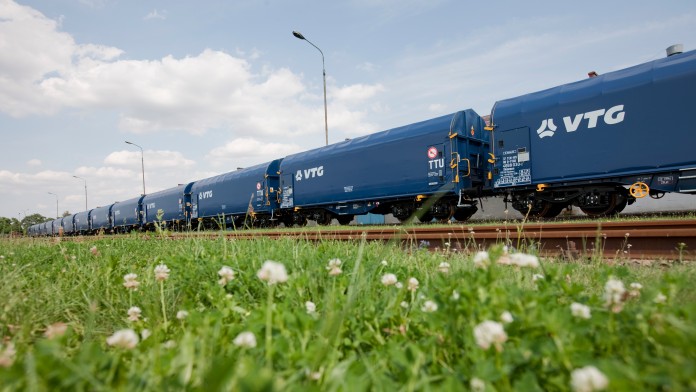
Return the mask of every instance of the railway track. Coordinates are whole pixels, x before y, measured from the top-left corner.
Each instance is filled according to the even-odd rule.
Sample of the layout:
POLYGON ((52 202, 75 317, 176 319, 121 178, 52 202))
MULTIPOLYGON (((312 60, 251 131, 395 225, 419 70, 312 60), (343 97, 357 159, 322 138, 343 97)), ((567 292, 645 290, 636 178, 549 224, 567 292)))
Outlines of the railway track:
POLYGON ((656 220, 649 221, 615 222, 523 223, 476 226, 456 224, 445 226, 349 228, 298 231, 294 230, 258 231, 240 231, 225 233, 228 238, 251 239, 261 236, 271 238, 295 238, 313 241, 329 240, 354 241, 364 235, 368 241, 397 241, 418 246, 425 246, 431 249, 448 249, 452 251, 471 251, 485 248, 496 243, 505 243, 513 247, 536 246, 541 254, 562 256, 571 259, 600 256, 607 258, 696 260, 696 220, 656 220))

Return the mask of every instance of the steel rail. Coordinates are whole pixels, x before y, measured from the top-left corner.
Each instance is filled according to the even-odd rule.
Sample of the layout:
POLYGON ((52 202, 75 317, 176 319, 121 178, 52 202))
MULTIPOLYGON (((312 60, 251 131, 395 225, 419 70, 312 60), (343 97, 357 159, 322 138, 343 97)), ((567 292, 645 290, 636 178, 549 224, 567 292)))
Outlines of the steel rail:
POLYGON ((559 255, 569 258, 592 257, 646 259, 696 260, 696 220, 656 220, 654 221, 539 223, 514 223, 478 226, 457 224, 445 226, 388 227, 372 228, 344 228, 300 231, 284 229, 269 231, 246 230, 224 233, 226 237, 232 239, 251 239, 259 237, 276 238, 294 238, 315 241, 327 240, 344 241, 356 240, 364 234, 368 241, 398 241, 435 249, 446 249, 454 251, 471 251, 485 248, 496 243, 503 243, 513 248, 528 249, 532 247, 544 255, 559 255))

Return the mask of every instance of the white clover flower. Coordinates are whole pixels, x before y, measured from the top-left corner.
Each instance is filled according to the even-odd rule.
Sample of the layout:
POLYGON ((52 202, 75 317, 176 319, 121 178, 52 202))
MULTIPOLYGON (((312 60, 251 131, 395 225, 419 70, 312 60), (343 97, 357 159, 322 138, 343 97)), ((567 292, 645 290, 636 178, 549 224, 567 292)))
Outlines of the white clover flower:
POLYGON ((340 267, 342 262, 340 259, 337 258, 329 260, 328 264, 326 268, 329 272, 330 277, 331 276, 335 276, 339 275, 343 272, 342 271, 340 267))
POLYGON ((407 284, 407 289, 410 291, 414 292, 418 289, 419 285, 419 281, 416 278, 412 277, 408 279, 407 284))
POLYGON ((590 392, 603 390, 607 388, 609 382, 606 376, 594 366, 587 366, 582 368, 576 369, 571 372, 571 387, 574 392, 590 392))
POLYGON ((179 310, 176 315, 176 318, 180 320, 183 320, 188 317, 189 313, 185 310, 179 310))
POLYGON ((251 348, 256 347, 257 344, 255 335, 251 332, 243 332, 238 335, 233 341, 234 345, 244 348, 251 348))
POLYGON ((165 264, 161 264, 157 266, 156 266, 154 270, 155 274, 155 279, 158 281, 163 281, 167 280, 169 276, 170 270, 165 264))
POLYGON ((151 331, 148 329, 143 329, 140 334, 141 336, 141 341, 143 341, 147 339, 147 338, 151 336, 151 331))
POLYGON ((402 301, 400 304, 401 307, 405 309, 409 307, 409 303, 405 301, 402 301))
POLYGON ((512 323, 514 320, 513 316, 512 315, 509 311, 505 311, 501 314, 500 319, 501 321, 506 324, 512 323))
POLYGON ((124 276, 124 281, 123 286, 127 289, 135 291, 137 291, 138 288, 140 284, 137 280, 137 274, 133 273, 129 273, 124 276))
POLYGON ((454 301, 458 301, 460 299, 460 295, 458 291, 454 290, 451 295, 451 299, 454 301))
POLYGON ((13 342, 10 341, 5 344, 0 343, 0 367, 8 368, 12 366, 15 360, 16 350, 13 342))
POLYGON ((311 301, 306 301, 305 304, 306 311, 308 314, 312 314, 316 313, 316 304, 311 301))
POLYGON ((403 284, 400 282, 396 282, 394 285, 395 288, 399 289, 403 288, 403 284))
POLYGON ((620 311, 622 307, 626 290, 622 281, 616 279, 611 276, 605 285, 605 290, 604 294, 605 304, 607 307, 611 307, 614 312, 620 311))
POLYGON ((168 349, 172 349, 176 347, 176 342, 173 340, 169 340, 162 344, 163 348, 168 349))
POLYGON ((48 326, 44 332, 44 336, 50 340, 63 336, 67 331, 68 325, 62 322, 58 322, 48 326))
POLYGON ((535 282, 539 280, 543 280, 545 278, 543 274, 533 274, 532 278, 533 282, 535 282))
POLYGON ((391 273, 388 273, 383 275, 381 279, 381 283, 386 286, 388 286, 395 285, 398 281, 396 275, 391 273))
POLYGON ((0 255, 0 260, 6 259, 5 258, 5 256, 4 255, 0 255))
POLYGON ((121 348, 132 349, 138 344, 139 340, 138 335, 131 329, 124 329, 115 332, 114 334, 106 339, 107 344, 114 347, 121 348))
POLYGON ((277 283, 283 283, 287 281, 288 277, 286 269, 284 265, 278 262, 268 260, 264 262, 261 268, 257 273, 257 277, 262 280, 268 282, 269 285, 273 285, 277 283))
POLYGON ((441 262, 438 267, 438 271, 442 273, 446 274, 450 272, 450 264, 447 262, 441 262))
POLYGON ((430 313, 437 311, 438 307, 438 306, 434 301, 428 300, 423 303, 423 304, 421 308, 421 311, 425 312, 430 313))
POLYGON ((643 288, 642 284, 634 282, 629 285, 630 290, 629 293, 630 298, 631 297, 639 297, 641 292, 642 287, 643 288))
POLYGON ((92 255, 97 256, 99 255, 99 252, 96 246, 94 246, 90 248, 90 251, 92 255))
POLYGON ((385 260, 382 260, 381 263, 382 266, 387 266, 388 264, 389 263, 385 260))
POLYGON ((308 379, 313 381, 317 381, 320 380, 323 374, 323 369, 318 370, 320 371, 312 372, 308 372, 307 375, 308 379))
POLYGON ((475 377, 470 380, 470 388, 472 392, 484 392, 486 387, 485 382, 482 380, 478 378, 475 377))
POLYGON ((583 304, 577 303, 572 303, 570 307, 572 316, 579 318, 588 319, 592 318, 591 317, 591 311, 590 307, 583 304))
POLYGON ((667 297, 662 293, 658 293, 654 300, 655 303, 661 304, 666 302, 667 301, 667 297))
POLYGON ((475 255, 473 259, 474 265, 477 268, 486 269, 490 262, 490 260, 488 252, 484 251, 480 251, 475 254, 475 255))
POLYGON ((235 273, 233 269, 227 266, 223 266, 218 272, 218 275, 222 278, 217 282, 222 286, 224 286, 231 281, 235 279, 235 273))
POLYGON ((501 351, 502 347, 501 344, 507 340, 507 336, 505 332, 502 324, 494 321, 487 320, 477 325, 474 329, 474 335, 477 345, 485 350, 489 349, 491 345, 495 345, 497 350, 501 351))
POLYGON ((142 312, 140 308, 136 306, 132 306, 127 312, 128 316, 128 320, 131 321, 135 322, 139 321, 142 312))
POLYGON ((526 267, 535 268, 539 267, 539 262, 537 256, 521 253, 515 253, 510 256, 511 265, 515 265, 519 267, 526 267))

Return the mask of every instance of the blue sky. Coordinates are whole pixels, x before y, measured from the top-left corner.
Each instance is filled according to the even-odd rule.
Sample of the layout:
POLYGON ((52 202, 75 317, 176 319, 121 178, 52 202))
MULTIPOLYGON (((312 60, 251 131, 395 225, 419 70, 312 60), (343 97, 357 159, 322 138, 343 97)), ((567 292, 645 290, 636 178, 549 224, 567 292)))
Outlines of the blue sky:
POLYGON ((324 145, 324 123, 321 57, 317 49, 291 35, 296 29, 323 50, 326 60, 329 142, 334 142, 470 108, 487 115, 495 101, 582 79, 592 70, 602 73, 662 57, 667 46, 681 42, 686 50, 696 49, 696 2, 619 1, 609 2, 508 1, 473 2, 438 0, 250 1, 0 0, 0 196, 0 216, 16 217, 37 212, 47 216, 55 215, 55 197, 46 192, 57 193, 60 211, 84 211, 84 184, 73 175, 87 179, 90 208, 137 196, 142 190, 139 150, 124 143, 127 139, 144 147, 147 193, 324 145))

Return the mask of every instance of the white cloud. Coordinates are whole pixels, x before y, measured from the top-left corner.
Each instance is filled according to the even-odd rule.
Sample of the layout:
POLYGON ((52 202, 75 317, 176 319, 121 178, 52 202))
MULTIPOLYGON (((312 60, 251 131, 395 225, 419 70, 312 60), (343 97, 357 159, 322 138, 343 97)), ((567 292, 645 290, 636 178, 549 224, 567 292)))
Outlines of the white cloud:
POLYGON ((360 102, 372 98, 386 89, 380 84, 373 85, 357 84, 339 88, 335 88, 331 90, 332 101, 334 101, 347 104, 360 102))
POLYGON ((182 153, 174 151, 160 150, 156 151, 152 150, 145 150, 143 154, 139 151, 133 151, 123 150, 110 153, 104 160, 105 165, 126 166, 140 166, 141 162, 141 158, 144 158, 144 163, 147 169, 160 168, 173 168, 171 167, 181 168, 190 167, 195 165, 195 161, 185 158, 182 153))
POLYGON ((358 64, 356 67, 358 70, 366 72, 373 72, 375 71, 377 67, 373 63, 369 62, 363 62, 365 63, 358 64))
POLYGON ((300 146, 296 144, 267 143, 251 138, 238 138, 228 142, 224 145, 213 149, 206 155, 206 159, 213 165, 218 167, 224 165, 231 167, 230 163, 234 163, 238 166, 244 167, 261 163, 284 157, 302 150, 300 146))
POLYGON ((41 166, 42 165, 42 161, 38 159, 32 159, 28 161, 27 160, 27 165, 33 167, 41 166))
POLYGON ((144 20, 158 19, 165 20, 166 18, 167 11, 165 10, 159 11, 155 9, 150 12, 144 17, 144 20))
MULTIPOLYGON (((0 36, 14 37, 12 40, 0 40, 0 111, 15 117, 39 114, 50 115, 62 109, 75 108, 82 110, 108 110, 120 113, 120 130, 137 133, 178 130, 200 135, 210 129, 230 129, 236 137, 316 134, 322 130, 323 97, 309 93, 301 77, 285 68, 275 69, 266 67, 256 72, 249 61, 255 61, 261 54, 256 48, 241 59, 224 52, 207 49, 197 55, 180 58, 168 56, 158 60, 122 59, 123 51, 118 48, 93 44, 77 44, 72 36, 60 31, 57 22, 28 7, 21 6, 13 2, 4 2, 0 7, 0 17, 7 20, 0 25, 0 36), (306 121, 316 117, 319 121, 306 121)), ((354 112, 354 106, 382 91, 381 85, 359 85, 336 88, 328 85, 330 95, 345 113, 334 116, 359 123, 343 122, 332 124, 336 130, 362 128, 363 113, 354 112)), ((151 16, 164 15, 160 10, 154 10, 151 16)))
POLYGON ((439 104, 432 104, 428 105, 428 111, 435 113, 442 113, 445 109, 446 108, 445 105, 441 104, 437 103, 439 104))

